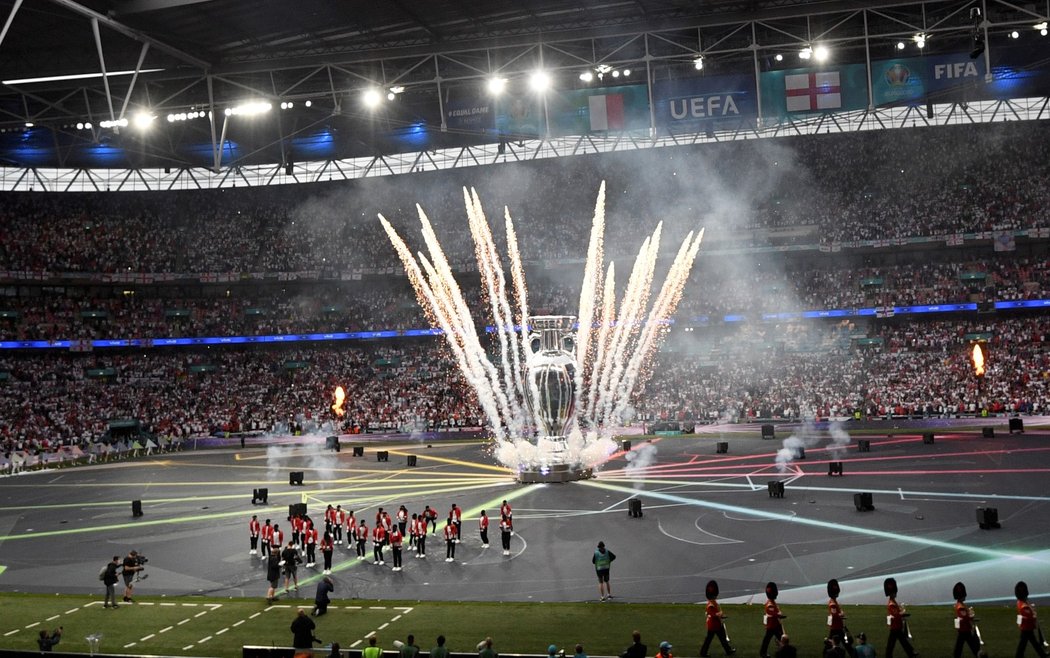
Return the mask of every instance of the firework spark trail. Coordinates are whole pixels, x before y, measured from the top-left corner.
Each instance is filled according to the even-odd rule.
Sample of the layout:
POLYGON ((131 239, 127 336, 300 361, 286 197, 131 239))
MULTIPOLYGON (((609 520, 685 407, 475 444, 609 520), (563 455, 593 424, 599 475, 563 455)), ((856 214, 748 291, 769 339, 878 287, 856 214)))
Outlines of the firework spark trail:
POLYGON ((425 309, 433 322, 441 328, 457 362, 460 372, 475 391, 483 411, 488 418, 498 438, 502 437, 499 412, 494 398, 488 394, 482 385, 483 375, 479 377, 466 355, 462 342, 462 332, 452 326, 443 302, 439 302, 433 290, 427 281, 418 263, 396 231, 381 214, 380 221, 404 266, 421 307, 425 309))
POLYGON ((701 229, 696 238, 691 231, 681 246, 649 315, 638 344, 628 366, 619 392, 614 416, 619 417, 625 412, 635 388, 643 371, 644 364, 650 362, 652 354, 659 346, 659 342, 666 334, 667 322, 674 313, 681 298, 705 232, 701 229))
POLYGON ((596 365, 597 370, 591 375, 599 378, 597 401, 591 419, 592 424, 601 424, 605 420, 601 412, 604 408, 608 392, 609 383, 614 368, 617 351, 621 349, 624 334, 627 328, 627 304, 629 300, 633 300, 633 293, 636 288, 641 277, 641 270, 643 266, 644 256, 648 252, 650 237, 647 237, 639 249, 624 293, 624 297, 619 308, 619 312, 615 325, 612 329, 607 350, 603 362, 596 365))
POLYGON ((503 388, 506 392, 509 406, 508 428, 511 436, 521 436, 524 429, 524 418, 521 402, 522 386, 510 362, 509 354, 513 349, 514 361, 518 362, 516 346, 511 338, 508 342, 508 333, 513 331, 512 315, 506 301, 505 281, 500 260, 493 241, 490 228, 477 194, 464 188, 463 192, 471 234, 475 245, 475 254, 482 283, 486 288, 491 314, 499 344, 499 351, 503 388))
POLYGON ((576 340, 577 349, 575 379, 576 398, 575 403, 576 409, 583 410, 582 399, 584 388, 584 373, 588 370, 590 354, 592 350, 591 340, 593 332, 593 323, 595 300, 600 294, 599 288, 601 272, 604 267, 603 245, 605 222, 605 181, 602 181, 596 202, 588 248, 577 316, 578 326, 576 340))
MULTIPOLYGON (((603 295, 602 310, 595 357, 592 364, 600 364, 604 362, 606 351, 609 347, 609 341, 615 319, 615 264, 610 262, 603 289, 603 295)), ((592 419, 598 391, 599 378, 593 371, 591 374, 587 405, 585 409, 581 408, 583 418, 592 419)))
MULTIPOLYGON (((523 267, 513 222, 508 208, 504 207, 505 225, 508 253, 511 266, 511 276, 518 308, 517 324, 521 327, 519 333, 520 339, 521 355, 529 355, 529 334, 527 325, 529 315, 527 290, 523 267)), ((538 389, 531 378, 527 378, 525 385, 529 387, 533 399, 538 399, 538 389)), ((533 423, 536 428, 541 426, 540 420, 537 413, 538 408, 533 411, 533 423)))
POLYGON ((601 424, 618 425, 621 419, 613 418, 612 413, 624 367, 633 349, 637 344, 637 336, 640 329, 641 316, 648 302, 655 267, 658 256, 659 242, 663 223, 659 223, 651 238, 644 244, 621 303, 621 318, 616 330, 620 338, 615 347, 610 365, 611 372, 608 382, 603 381, 605 389, 602 399, 601 424))

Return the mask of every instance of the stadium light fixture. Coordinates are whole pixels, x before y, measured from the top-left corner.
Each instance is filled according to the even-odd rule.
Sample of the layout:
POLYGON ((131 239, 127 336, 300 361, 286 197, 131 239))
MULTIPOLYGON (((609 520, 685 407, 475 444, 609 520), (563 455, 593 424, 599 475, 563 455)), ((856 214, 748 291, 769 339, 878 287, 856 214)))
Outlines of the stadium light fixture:
POLYGON ((1044 21, 1033 26, 1035 30, 1038 30, 1042 36, 1047 36, 1048 32, 1048 21, 1044 21))
POLYGON ((310 100, 306 100, 304 103, 305 107, 309 107, 308 108, 312 106, 312 101, 310 100))
POLYGON ((897 50, 904 50, 906 46, 906 45, 903 41, 899 41, 896 45, 897 50))
POLYGON ((813 51, 812 47, 808 46, 803 47, 799 52, 799 58, 803 60, 809 60, 813 55, 813 51))
POLYGON ((492 95, 499 95, 506 89, 506 79, 498 76, 493 76, 488 79, 486 83, 487 91, 492 95))
POLYGON ((774 60, 778 62, 782 62, 783 60, 783 55, 779 53, 778 53, 774 56, 774 60))
POLYGON ((594 78, 594 74, 590 71, 586 71, 580 74, 579 79, 584 82, 592 82, 594 78))
POLYGON ((631 74, 631 69, 624 69, 623 72, 624 77, 629 77, 631 74))
POLYGON ((137 129, 141 131, 148 130, 151 125, 156 118, 156 116, 148 112, 138 112, 132 115, 132 125, 137 129))
POLYGON ((817 62, 826 62, 829 56, 829 51, 827 47, 822 45, 818 45, 813 51, 813 55, 817 62))
POLYGON ((100 127, 105 129, 112 128, 119 128, 128 126, 129 123, 127 118, 120 118, 122 119, 110 120, 104 120, 99 123, 100 127))
POLYGON ((25 124, 24 124, 26 128, 30 128, 34 127, 35 124, 32 122, 25 122, 25 124))
POLYGON ((913 39, 919 49, 923 49, 926 45, 927 37, 924 33, 919 33, 914 36, 913 39))
POLYGON ((252 116, 268 112, 272 109, 272 105, 268 102, 264 101, 250 101, 225 110, 226 116, 252 116))
POLYGON ((693 61, 694 68, 697 70, 703 70, 704 66, 704 59, 702 55, 697 55, 693 61))
POLYGON ((369 88, 363 92, 362 99, 365 106, 371 109, 376 107, 380 104, 382 97, 379 90, 374 88, 369 88))
POLYGON ((542 93, 544 92, 550 87, 551 81, 550 75, 546 72, 541 70, 536 70, 530 77, 529 82, 530 88, 534 91, 542 93))
POLYGON ((1010 33, 1010 37, 1014 39, 1018 39, 1020 35, 1019 36, 1019 31, 1015 30, 1010 33))
POLYGON ((612 77, 614 78, 618 78, 620 75, 620 71, 616 70, 613 70, 612 73, 612 77))

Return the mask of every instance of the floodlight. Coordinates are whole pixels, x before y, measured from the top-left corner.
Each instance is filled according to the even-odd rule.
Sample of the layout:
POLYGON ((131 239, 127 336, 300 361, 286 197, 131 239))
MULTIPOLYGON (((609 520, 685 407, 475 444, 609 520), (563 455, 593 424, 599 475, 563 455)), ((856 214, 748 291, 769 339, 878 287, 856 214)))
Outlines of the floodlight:
POLYGON ((581 81, 588 82, 593 81, 594 77, 593 73, 589 71, 584 71, 586 72, 581 73, 579 77, 581 81))
POLYGON ((32 122, 25 122, 25 126, 26 128, 30 128, 34 127, 35 124, 32 122))
POLYGON ((539 70, 532 73, 529 80, 530 87, 533 91, 542 92, 546 91, 550 86, 551 81, 550 76, 546 71, 539 70))
POLYGON ((311 107, 312 105, 312 101, 310 100, 306 100, 304 104, 307 107, 311 107))
POLYGON ((813 54, 815 59, 819 62, 823 62, 827 60, 829 56, 829 52, 826 46, 820 45, 814 49, 813 54))
POLYGON ((806 46, 799 51, 799 58, 803 60, 808 60, 813 56, 813 50, 810 46, 806 46))
POLYGON ((486 85, 488 92, 493 95, 499 95, 506 88, 506 79, 498 76, 488 78, 486 85))
POLYGON ((139 130, 147 130, 150 126, 156 117, 150 113, 146 112, 138 112, 132 115, 132 123, 135 128, 139 130))
POLYGON ((378 106, 382 99, 381 95, 378 89, 370 88, 363 93, 362 99, 366 107, 370 108, 374 108, 378 106))
POLYGON ((620 72, 617 70, 613 70, 612 73, 612 77, 617 78, 620 76, 620 72))
POLYGON ((394 101, 396 97, 393 91, 387 93, 387 100, 390 101, 394 101))
POLYGON ((896 45, 897 50, 904 50, 906 46, 906 45, 903 41, 899 41, 896 45))
POLYGON ((779 53, 774 56, 775 61, 779 62, 783 61, 783 55, 779 53))
POLYGON ((695 70, 702 70, 704 67, 704 59, 702 55, 699 55, 694 58, 693 63, 695 70))
POLYGON ((912 37, 919 49, 923 49, 926 45, 927 37, 924 33, 920 33, 912 37))
POLYGON ((1014 39, 1020 38, 1019 37, 1019 32, 1015 30, 1010 33, 1010 37, 1014 39))
POLYGON ((628 78, 631 74, 631 69, 624 69, 623 71, 623 75, 628 78))
POLYGON ((1034 24, 1034 29, 1038 30, 1042 36, 1047 36, 1048 32, 1048 22, 1044 21, 1035 25, 1034 24))

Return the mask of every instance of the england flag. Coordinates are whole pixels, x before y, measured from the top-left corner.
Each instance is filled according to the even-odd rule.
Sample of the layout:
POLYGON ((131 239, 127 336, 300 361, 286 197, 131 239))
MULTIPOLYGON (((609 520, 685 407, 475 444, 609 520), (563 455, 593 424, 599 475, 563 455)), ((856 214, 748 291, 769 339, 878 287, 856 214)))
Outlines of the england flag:
POLYGON ((785 75, 786 109, 791 112, 804 111, 813 111, 837 109, 842 107, 840 76, 839 71, 817 72, 785 75))

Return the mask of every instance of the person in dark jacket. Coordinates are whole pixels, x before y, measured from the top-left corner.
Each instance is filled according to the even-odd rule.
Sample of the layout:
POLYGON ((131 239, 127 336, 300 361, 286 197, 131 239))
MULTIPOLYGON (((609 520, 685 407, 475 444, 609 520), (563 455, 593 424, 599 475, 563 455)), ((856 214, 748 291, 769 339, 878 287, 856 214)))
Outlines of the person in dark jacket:
POLYGON ((315 628, 315 623, 306 614, 303 609, 299 609, 296 617, 289 628, 293 634, 293 648, 300 649, 311 649, 314 641, 313 632, 315 628))
POLYGON ((647 646, 641 642, 641 632, 635 629, 632 634, 633 643, 629 646, 620 654, 620 658, 647 658, 647 646))
POLYGON ((41 630, 37 639, 38 647, 41 652, 51 652, 54 646, 60 642, 63 629, 61 626, 49 633, 47 630, 41 630))
POLYGON ((317 585, 315 596, 315 604, 312 613, 313 616, 320 616, 326 614, 328 605, 330 604, 329 593, 334 591, 334 585, 332 579, 326 576, 317 585))
POLYGON ((115 586, 119 580, 118 571, 121 565, 120 556, 113 556, 112 561, 107 565, 103 580, 106 589, 105 596, 104 608, 112 607, 114 608, 118 607, 115 596, 115 586))
POLYGON ((272 604, 276 599, 276 591, 278 587, 281 573, 281 568, 280 564, 281 560, 280 555, 274 552, 270 552, 267 559, 267 580, 269 585, 266 599, 268 604, 272 604))

